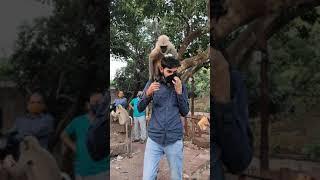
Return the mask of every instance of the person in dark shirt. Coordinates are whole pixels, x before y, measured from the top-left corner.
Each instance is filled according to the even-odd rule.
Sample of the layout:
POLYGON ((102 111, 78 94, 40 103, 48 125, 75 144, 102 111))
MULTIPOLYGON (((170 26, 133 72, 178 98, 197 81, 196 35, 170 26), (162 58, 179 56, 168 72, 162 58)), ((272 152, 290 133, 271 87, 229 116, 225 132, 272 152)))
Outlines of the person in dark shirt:
POLYGON ((15 140, 14 150, 4 158, 3 162, 3 166, 6 171, 12 176, 17 176, 15 169, 16 170, 19 151, 19 142, 23 140, 25 136, 33 136, 38 140, 41 147, 49 151, 49 146, 52 141, 54 133, 54 118, 46 111, 46 107, 43 96, 39 93, 33 93, 29 98, 27 105, 27 112, 24 116, 16 118, 13 128, 10 129, 10 133, 15 134, 11 138, 15 140))
POLYGON ((188 95, 186 87, 181 81, 179 77, 176 74, 181 62, 171 56, 165 56, 161 61, 160 71, 162 76, 160 82, 154 82, 148 81, 144 89, 144 94, 138 104, 138 111, 140 112, 144 111, 148 104, 153 100, 152 109, 152 113, 148 129, 148 137, 145 150, 144 159, 143 180, 150 180, 155 179, 160 159, 165 153, 170 167, 170 175, 172 180, 181 180, 183 172, 183 127, 181 119, 181 116, 186 116, 189 111, 188 95))
POLYGON ((49 148, 49 144, 53 137, 54 133, 54 119, 50 114, 46 112, 46 107, 43 96, 39 93, 33 93, 30 97, 28 101, 27 108, 27 114, 24 116, 16 118, 14 125, 14 127, 10 130, 12 131, 16 131, 17 133, 17 139, 21 139, 25 136, 30 135, 36 137, 42 147, 48 150, 49 148))

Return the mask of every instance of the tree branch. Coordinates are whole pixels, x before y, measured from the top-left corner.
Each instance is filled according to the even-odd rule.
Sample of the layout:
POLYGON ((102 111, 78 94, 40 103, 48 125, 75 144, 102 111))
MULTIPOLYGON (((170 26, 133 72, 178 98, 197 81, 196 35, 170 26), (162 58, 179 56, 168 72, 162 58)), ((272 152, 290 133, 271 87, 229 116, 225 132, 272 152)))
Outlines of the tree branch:
POLYGON ((187 69, 191 67, 196 66, 199 64, 201 64, 205 62, 209 58, 208 55, 208 48, 206 51, 202 52, 198 52, 198 55, 188 58, 182 61, 181 60, 181 65, 178 70, 178 72, 182 72, 187 69))
MULTIPOLYGON (((257 19, 250 24, 247 29, 243 31, 235 41, 226 49, 226 53, 229 58, 227 58, 231 64, 236 65, 240 64, 245 56, 247 54, 256 49, 261 49, 266 48, 267 40, 276 32, 296 17, 304 13, 308 10, 317 6, 320 5, 320 1, 314 0, 301 0, 296 2, 297 6, 292 8, 291 14, 287 8, 284 11, 271 14, 271 15, 261 17, 257 19)), ((228 102, 230 99, 229 95, 230 87, 229 80, 230 82, 228 71, 229 65, 226 60, 226 56, 225 58, 220 51, 212 48, 210 49, 211 71, 212 69, 211 78, 211 93, 214 97, 217 102, 228 102)), ((219 35, 215 37, 222 38, 219 35)), ((230 27, 233 26, 231 21, 231 23, 230 27)))
POLYGON ((184 39, 180 46, 179 50, 178 51, 178 59, 182 61, 183 55, 185 52, 190 43, 195 39, 200 36, 207 32, 207 30, 198 29, 198 30, 193 31, 187 34, 187 35, 184 39))
POLYGON ((181 77, 182 82, 184 82, 185 83, 188 79, 189 78, 199 70, 206 64, 211 61, 208 58, 207 61, 203 63, 199 64, 198 64, 195 66, 188 68, 190 69, 185 70, 185 71, 181 77))
POLYGON ((179 17, 181 17, 184 21, 186 25, 186 34, 190 34, 189 33, 191 29, 189 24, 188 19, 187 17, 183 15, 179 15, 179 17))
POLYGON ((210 30, 211 34, 213 34, 216 41, 223 39, 229 34, 241 26, 249 23, 258 18, 270 16, 271 15, 293 7, 299 7, 312 4, 318 4, 319 0, 299 0, 277 1, 272 0, 248 1, 234 0, 230 0, 227 5, 228 12, 217 20, 214 18, 210 18, 210 30))
POLYGON ((228 59, 231 64, 237 65, 241 63, 245 54, 257 49, 261 50, 262 49, 266 49, 267 41, 273 34, 277 32, 287 24, 295 18, 301 15, 311 9, 319 5, 320 5, 320 1, 313 1, 309 0, 310 3, 308 4, 301 5, 285 11, 281 13, 275 13, 266 17, 262 17, 257 19, 249 25, 247 29, 239 35, 239 36, 226 50, 227 54, 232 58, 228 59))

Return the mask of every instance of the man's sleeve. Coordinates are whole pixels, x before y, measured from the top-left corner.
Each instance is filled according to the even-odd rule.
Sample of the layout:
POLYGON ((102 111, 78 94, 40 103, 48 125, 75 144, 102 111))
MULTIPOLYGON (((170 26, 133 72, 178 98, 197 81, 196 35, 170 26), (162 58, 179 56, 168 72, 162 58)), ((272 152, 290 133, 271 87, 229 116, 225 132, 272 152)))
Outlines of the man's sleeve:
POLYGON ((177 94, 178 103, 179 109, 180 114, 184 117, 188 114, 189 110, 188 94, 186 86, 182 85, 182 94, 177 94))
POLYGON ((143 95, 141 99, 139 100, 138 105, 137 107, 139 112, 143 112, 146 108, 150 102, 152 98, 151 97, 147 97, 146 92, 149 87, 151 83, 151 81, 148 81, 143 91, 143 95))

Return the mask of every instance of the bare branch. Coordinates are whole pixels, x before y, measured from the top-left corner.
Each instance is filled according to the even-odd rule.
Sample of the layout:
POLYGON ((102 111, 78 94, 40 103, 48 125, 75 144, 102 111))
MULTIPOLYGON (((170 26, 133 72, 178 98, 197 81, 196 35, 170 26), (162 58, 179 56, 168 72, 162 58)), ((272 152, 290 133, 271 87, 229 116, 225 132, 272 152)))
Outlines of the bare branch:
POLYGON ((193 75, 199 70, 206 64, 211 60, 207 59, 207 61, 203 63, 199 64, 198 64, 195 66, 188 68, 190 69, 185 70, 182 76, 181 75, 181 79, 184 83, 185 82, 193 75))
POLYGON ((180 46, 178 53, 178 59, 181 60, 187 48, 192 41, 198 37, 206 33, 207 32, 209 31, 207 30, 197 29, 199 30, 196 30, 187 34, 187 35, 184 39, 180 46))
POLYGON ((266 49, 267 44, 267 40, 275 33, 285 25, 295 18, 301 15, 316 6, 320 5, 320 1, 313 1, 313 3, 306 4, 298 9, 293 10, 290 13, 290 10, 286 10, 286 12, 282 13, 277 13, 264 17, 259 18, 252 22, 245 31, 241 33, 239 37, 226 49, 227 54, 232 58, 228 59, 231 64, 240 64, 243 60, 244 55, 253 51, 257 49, 261 50, 262 49, 266 49))
POLYGON ((183 15, 179 15, 179 17, 181 17, 184 21, 186 25, 186 32, 188 35, 191 29, 190 25, 188 21, 188 17, 187 17, 183 15))
POLYGON ((199 64, 201 64, 205 62, 209 58, 208 55, 208 48, 206 51, 202 52, 198 52, 198 55, 188 58, 182 61, 181 64, 180 69, 179 67, 178 71, 181 72, 191 67, 196 66, 199 64))
POLYGON ((278 1, 270 0, 250 1, 230 0, 227 5, 228 11, 226 15, 222 16, 217 20, 213 18, 210 19, 210 31, 214 36, 215 40, 219 41, 220 39, 224 39, 227 35, 241 26, 249 23, 256 19, 269 16, 276 13, 276 14, 282 11, 286 10, 290 8, 311 5, 315 7, 320 2, 317 0, 298 0, 278 1))

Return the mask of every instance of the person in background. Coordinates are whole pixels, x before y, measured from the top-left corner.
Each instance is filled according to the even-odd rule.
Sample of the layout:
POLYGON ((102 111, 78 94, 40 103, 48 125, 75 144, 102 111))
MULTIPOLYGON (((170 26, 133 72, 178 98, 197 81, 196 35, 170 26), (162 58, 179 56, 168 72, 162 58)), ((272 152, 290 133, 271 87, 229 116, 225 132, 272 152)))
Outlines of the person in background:
POLYGON ((110 112, 112 119, 116 120, 117 119, 116 114, 116 107, 120 105, 125 109, 127 109, 127 100, 124 96, 124 95, 123 91, 119 91, 117 95, 117 97, 114 101, 111 108, 111 114, 110 112))
POLYGON ((114 102, 114 106, 117 107, 119 105, 123 105, 121 106, 125 108, 125 109, 129 108, 127 107, 128 105, 127 100, 124 96, 124 92, 123 91, 119 91, 117 96, 119 97, 115 99, 114 102))
POLYGON ((38 93, 33 93, 29 98, 27 105, 27 113, 26 115, 22 117, 18 117, 15 122, 14 126, 11 131, 16 131, 17 133, 17 139, 21 139, 25 136, 30 135, 36 137, 42 148, 49 150, 49 145, 52 141, 54 133, 54 118, 47 112, 47 108, 43 97, 42 94, 38 93))
POLYGON ((96 120, 96 116, 97 110, 99 106, 103 100, 103 93, 95 92, 90 95, 89 102, 87 102, 88 113, 74 118, 71 122, 65 129, 62 133, 60 137, 64 144, 68 147, 74 152, 76 156, 75 158, 74 169, 76 177, 76 180, 105 180, 108 174, 108 165, 109 165, 107 157, 103 158, 97 162, 91 157, 87 147, 87 137, 90 124, 93 124, 96 120), (72 140, 71 137, 75 137, 75 141, 72 140))
POLYGON ((143 94, 142 90, 137 93, 137 97, 133 98, 129 104, 129 109, 133 109, 134 128, 134 142, 141 141, 139 142, 143 144, 146 140, 146 111, 139 112, 137 107, 140 100, 143 94), (140 130, 139 128, 140 126, 140 130))
MULTIPOLYGON (((54 133, 54 118, 47 112, 47 108, 44 99, 43 95, 37 92, 30 94, 27 103, 27 112, 24 116, 16 118, 13 128, 10 129, 10 143, 13 147, 12 152, 4 158, 2 166, 12 177, 16 177, 17 162, 19 155, 19 145, 20 141, 22 141, 25 136, 32 136, 36 138, 39 142, 40 146, 48 151, 49 151, 49 146, 53 139, 54 133)), ((19 175, 18 179, 23 179, 24 174, 20 177, 19 175)))

